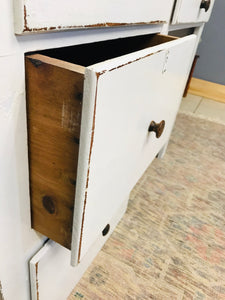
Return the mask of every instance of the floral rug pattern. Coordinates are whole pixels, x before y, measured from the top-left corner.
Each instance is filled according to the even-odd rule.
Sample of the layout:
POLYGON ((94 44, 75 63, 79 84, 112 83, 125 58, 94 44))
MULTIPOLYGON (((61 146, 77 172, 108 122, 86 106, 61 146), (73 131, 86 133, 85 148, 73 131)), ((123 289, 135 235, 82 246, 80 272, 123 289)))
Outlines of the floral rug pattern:
POLYGON ((214 122, 179 113, 165 157, 161 160, 155 160, 135 187, 131 194, 127 212, 101 251, 71 294, 69 300, 83 299, 94 300, 142 300, 155 299, 159 300, 174 299, 192 299, 196 300, 211 299, 225 299, 225 126, 214 122))

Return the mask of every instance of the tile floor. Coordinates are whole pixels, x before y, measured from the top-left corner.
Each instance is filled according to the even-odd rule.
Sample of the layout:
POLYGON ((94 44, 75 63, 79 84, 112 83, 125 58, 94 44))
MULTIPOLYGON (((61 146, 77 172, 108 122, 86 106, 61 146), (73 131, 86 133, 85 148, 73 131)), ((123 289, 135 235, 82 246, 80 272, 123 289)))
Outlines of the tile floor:
POLYGON ((203 97, 190 94, 188 94, 187 97, 183 98, 182 103, 181 101, 180 111, 187 112, 191 112, 197 115, 202 115, 211 119, 219 120, 220 121, 225 122, 225 103, 218 102, 213 100, 209 99, 203 97))

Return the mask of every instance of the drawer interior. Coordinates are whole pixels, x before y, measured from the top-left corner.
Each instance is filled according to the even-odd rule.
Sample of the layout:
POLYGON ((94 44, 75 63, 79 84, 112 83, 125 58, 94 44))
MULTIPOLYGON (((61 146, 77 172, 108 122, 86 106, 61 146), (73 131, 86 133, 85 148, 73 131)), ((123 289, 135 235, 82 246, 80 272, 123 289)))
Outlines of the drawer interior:
POLYGON ((71 245, 73 215, 78 159, 83 88, 84 80, 84 67, 90 65, 149 47, 157 45, 176 39, 170 36, 158 35, 146 35, 68 47, 38 51, 38 54, 26 54, 26 84, 27 106, 28 136, 31 204, 32 227, 53 240, 70 249, 71 245), (64 62, 72 63, 72 65, 64 62))
POLYGON ((140 50, 151 47, 174 40, 176 37, 157 34, 151 34, 149 35, 137 36, 133 37, 123 38, 112 40, 79 45, 67 47, 50 49, 41 51, 37 53, 50 57, 76 64, 86 67, 106 60, 124 55, 140 50))

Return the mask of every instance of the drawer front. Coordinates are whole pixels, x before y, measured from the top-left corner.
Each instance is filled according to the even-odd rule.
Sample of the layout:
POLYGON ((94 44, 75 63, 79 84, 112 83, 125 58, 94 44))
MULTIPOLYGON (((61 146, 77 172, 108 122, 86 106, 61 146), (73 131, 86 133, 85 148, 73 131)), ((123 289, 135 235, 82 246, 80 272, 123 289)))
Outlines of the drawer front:
POLYGON ((136 0, 132 1, 126 0, 115 1, 95 0, 76 1, 70 0, 53 0, 15 0, 14 2, 15 10, 15 32, 18 34, 39 31, 61 30, 79 27, 92 27, 113 26, 117 26, 133 24, 155 23, 168 22, 171 15, 173 4, 173 0, 160 0, 156 1, 152 0, 136 0))
POLYGON ((181 23, 200 22, 206 22, 209 20, 212 10, 214 4, 214 0, 179 0, 176 2, 176 6, 174 12, 173 19, 172 23, 175 24, 181 23))
POLYGON ((72 261, 75 265, 83 258, 96 239, 103 234, 106 227, 110 225, 110 220, 117 210, 120 204, 129 194, 134 185, 157 154, 163 145, 168 141, 182 95, 191 63, 196 36, 192 35, 187 37, 110 60, 86 68, 84 87, 84 96, 81 129, 81 136, 74 218, 73 228, 72 261), (157 138, 155 132, 148 132, 149 126, 152 121, 159 122, 165 120, 165 127, 161 137, 157 138))

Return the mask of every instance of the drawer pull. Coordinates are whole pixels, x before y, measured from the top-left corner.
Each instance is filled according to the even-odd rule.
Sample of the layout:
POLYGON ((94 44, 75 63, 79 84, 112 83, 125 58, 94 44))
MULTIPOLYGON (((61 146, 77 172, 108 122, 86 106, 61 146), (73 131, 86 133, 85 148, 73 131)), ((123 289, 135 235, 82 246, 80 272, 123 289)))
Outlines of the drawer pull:
POLYGON ((163 120, 159 123, 155 123, 157 122, 152 121, 148 129, 149 133, 150 132, 154 131, 156 134, 156 138, 159 138, 162 134, 164 130, 165 126, 165 121, 163 120))
POLYGON ((205 9, 205 12, 207 12, 210 6, 211 2, 211 0, 202 0, 200 7, 200 9, 205 9))

